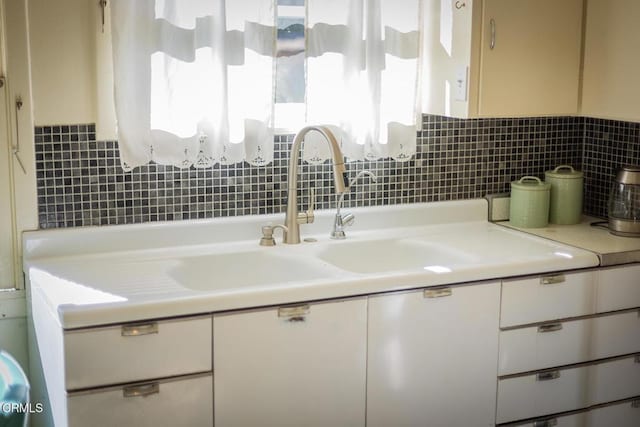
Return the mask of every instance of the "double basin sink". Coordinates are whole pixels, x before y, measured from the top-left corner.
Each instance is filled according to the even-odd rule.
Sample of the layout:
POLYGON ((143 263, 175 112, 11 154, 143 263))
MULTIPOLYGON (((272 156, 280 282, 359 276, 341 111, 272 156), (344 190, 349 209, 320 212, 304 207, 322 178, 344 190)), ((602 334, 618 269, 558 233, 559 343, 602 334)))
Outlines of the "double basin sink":
POLYGON ((456 266, 471 262, 474 258, 472 254, 418 238, 390 238, 377 240, 362 240, 324 241, 294 245, 279 244, 275 247, 257 247, 251 250, 221 253, 182 258, 179 264, 169 273, 177 280, 186 287, 196 290, 209 290, 211 284, 195 278, 201 278, 209 272, 214 273, 217 278, 224 278, 224 287, 236 289, 240 288, 310 281, 348 275, 377 275, 402 271, 431 272, 438 273, 449 272, 456 266))

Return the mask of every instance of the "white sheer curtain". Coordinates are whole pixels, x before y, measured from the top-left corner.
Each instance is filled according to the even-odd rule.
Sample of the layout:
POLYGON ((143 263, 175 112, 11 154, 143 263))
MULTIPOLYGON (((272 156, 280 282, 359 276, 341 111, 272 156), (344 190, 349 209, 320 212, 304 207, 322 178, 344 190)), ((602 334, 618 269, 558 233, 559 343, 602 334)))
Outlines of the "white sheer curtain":
POLYGON ((119 146, 123 168, 128 170, 151 161, 182 167, 208 167, 216 163, 229 164, 244 160, 255 165, 267 164, 273 159, 273 90, 276 37, 274 0, 111 0, 115 94, 119 146))
MULTIPOLYGON (((345 154, 351 160, 374 159, 390 157, 400 161, 408 160, 416 151, 416 129, 420 122, 419 97, 419 65, 421 13, 419 0, 307 0, 307 93, 306 97, 307 119, 308 123, 322 123, 335 125, 341 129, 342 148, 345 154)), ((325 146, 313 140, 306 140, 305 156, 306 161, 322 161, 329 157, 325 146)))

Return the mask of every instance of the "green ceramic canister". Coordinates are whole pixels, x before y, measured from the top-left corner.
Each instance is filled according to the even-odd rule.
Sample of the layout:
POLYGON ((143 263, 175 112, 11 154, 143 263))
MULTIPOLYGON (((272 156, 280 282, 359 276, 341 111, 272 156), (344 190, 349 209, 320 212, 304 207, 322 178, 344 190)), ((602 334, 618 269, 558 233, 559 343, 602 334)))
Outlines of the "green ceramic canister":
POLYGON ((510 215, 510 220, 511 224, 517 227, 530 228, 536 228, 545 227, 548 223, 550 195, 550 185, 533 176, 525 176, 518 180, 511 182, 510 215))
POLYGON ((564 225, 581 223, 583 200, 583 187, 584 177, 583 172, 577 171, 572 167, 568 165, 561 165, 552 170, 545 172, 545 181, 551 185, 551 195, 550 202, 549 221, 554 224, 560 224, 564 225))

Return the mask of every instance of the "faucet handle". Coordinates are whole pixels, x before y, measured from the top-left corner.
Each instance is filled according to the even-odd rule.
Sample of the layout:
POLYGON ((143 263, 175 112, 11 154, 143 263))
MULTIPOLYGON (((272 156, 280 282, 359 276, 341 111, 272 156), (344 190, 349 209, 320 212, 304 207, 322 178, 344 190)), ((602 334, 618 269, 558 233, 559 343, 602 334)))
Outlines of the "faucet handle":
POLYGON ((355 218, 354 214, 350 213, 346 213, 346 214, 342 216, 342 222, 343 226, 352 226, 355 220, 355 218))
POLYGON ((309 190, 309 202, 308 207, 306 211, 302 213, 298 213, 298 217, 297 220, 298 224, 306 224, 313 223, 315 218, 314 212, 315 206, 315 188, 311 187, 309 190))
POLYGON ((278 224, 279 225, 268 225, 262 226, 262 236, 259 244, 262 246, 275 246, 276 244, 275 238, 273 237, 273 233, 275 229, 279 228, 283 230, 284 233, 288 232, 288 228, 286 226, 278 224))
POLYGON ((315 196, 315 187, 311 187, 309 191, 309 203, 308 208, 306 213, 307 215, 307 223, 313 223, 314 221, 314 213, 316 197, 315 196))

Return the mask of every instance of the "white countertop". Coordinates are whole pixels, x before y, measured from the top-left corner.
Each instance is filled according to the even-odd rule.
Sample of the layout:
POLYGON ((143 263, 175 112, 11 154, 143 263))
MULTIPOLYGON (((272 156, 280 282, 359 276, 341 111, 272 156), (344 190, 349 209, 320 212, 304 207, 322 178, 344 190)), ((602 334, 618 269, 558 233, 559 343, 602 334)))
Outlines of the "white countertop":
MULTIPOLYGON (((593 267, 599 264, 597 256, 590 252, 506 228, 486 221, 487 206, 484 200, 461 201, 351 209, 356 216, 356 225, 346 230, 347 240, 333 241, 328 238, 333 211, 318 212, 316 224, 301 226, 302 238, 312 237, 318 241, 296 245, 258 246, 260 226, 270 222, 282 222, 283 215, 256 216, 170 223, 31 232, 24 235, 24 270, 30 283, 32 293, 42 300, 63 328, 70 329, 141 320, 344 297, 375 293, 593 267), (410 255, 417 261, 416 267, 373 273, 347 271, 317 258, 322 255, 350 248, 382 247, 395 239, 414 240, 427 249, 422 260, 420 249, 410 255), (287 269, 290 264, 292 271, 300 271, 303 278, 276 282, 266 280, 275 273, 271 268, 287 269), (253 265, 242 265, 244 259, 259 261, 253 265), (268 262, 276 257, 279 262, 273 265, 268 262), (314 274, 306 275, 307 264, 314 274)), ((380 262, 393 254, 369 253, 371 263, 380 262)))
POLYGON ((550 224, 546 227, 540 228, 524 228, 512 226, 509 221, 499 222, 498 224, 534 235, 594 252, 599 256, 601 265, 605 266, 636 262, 640 262, 640 238, 615 236, 605 228, 590 226, 595 222, 602 222, 602 219, 588 216, 584 216, 581 223, 573 225, 564 225, 550 224))

